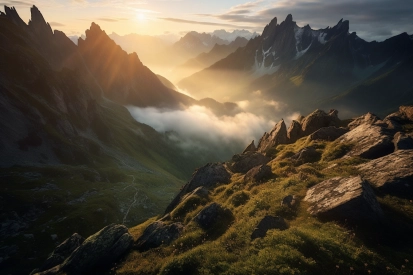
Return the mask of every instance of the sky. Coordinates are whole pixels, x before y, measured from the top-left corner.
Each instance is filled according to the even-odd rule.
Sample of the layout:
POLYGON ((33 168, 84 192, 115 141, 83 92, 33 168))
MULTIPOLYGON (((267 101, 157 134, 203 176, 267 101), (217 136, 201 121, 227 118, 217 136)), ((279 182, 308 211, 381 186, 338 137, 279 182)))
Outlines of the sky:
POLYGON ((342 18, 350 21, 350 32, 356 32, 362 38, 368 41, 376 40, 380 41, 403 32, 413 34, 413 0, 258 0, 254 1, 234 0, 141 0, 134 1, 126 0, 117 0, 113 1, 105 0, 18 0, 12 1, 0 0, 0 5, 15 6, 19 14, 26 23, 30 17, 30 6, 36 5, 53 28, 63 31, 69 36, 80 35, 90 27, 91 22, 97 22, 108 34, 115 32, 121 35, 132 33, 151 35, 174 34, 181 36, 189 31, 208 32, 218 29, 225 29, 229 31, 236 29, 245 29, 261 33, 263 29, 275 16, 280 24, 288 14, 292 14, 294 19, 300 27, 308 24, 314 29, 324 28, 328 26, 334 26, 342 18))

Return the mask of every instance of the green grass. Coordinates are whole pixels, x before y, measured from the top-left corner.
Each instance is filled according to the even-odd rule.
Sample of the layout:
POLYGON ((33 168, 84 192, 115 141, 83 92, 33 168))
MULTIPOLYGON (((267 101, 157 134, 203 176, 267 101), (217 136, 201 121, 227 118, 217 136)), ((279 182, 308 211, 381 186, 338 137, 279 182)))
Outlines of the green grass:
POLYGON ((321 222, 307 213, 307 203, 302 201, 308 188, 330 177, 358 175, 358 171, 353 167, 368 160, 357 158, 339 158, 351 145, 342 145, 332 142, 311 143, 323 157, 317 162, 297 165, 288 159, 287 155, 298 151, 309 144, 303 139, 294 144, 278 146, 274 152, 273 159, 269 164, 275 177, 258 186, 248 187, 242 180, 242 175, 234 174, 231 183, 219 186, 210 191, 210 201, 214 201, 231 210, 235 218, 219 236, 211 237, 209 232, 198 227, 191 219, 203 208, 178 208, 180 217, 186 224, 185 233, 170 245, 142 253, 135 251, 130 254, 117 267, 116 274, 411 274, 413 270, 413 243, 410 239, 410 230, 413 226, 413 203, 409 200, 378 194, 378 199, 389 220, 383 225, 366 225, 355 226, 340 222, 321 222), (290 228, 284 231, 268 230, 266 237, 251 240, 251 235, 260 220, 267 215, 282 216, 287 222, 290 228), (291 208, 281 205, 282 199, 288 195, 295 195, 298 202, 291 208), (188 209, 186 220, 184 209, 188 209))

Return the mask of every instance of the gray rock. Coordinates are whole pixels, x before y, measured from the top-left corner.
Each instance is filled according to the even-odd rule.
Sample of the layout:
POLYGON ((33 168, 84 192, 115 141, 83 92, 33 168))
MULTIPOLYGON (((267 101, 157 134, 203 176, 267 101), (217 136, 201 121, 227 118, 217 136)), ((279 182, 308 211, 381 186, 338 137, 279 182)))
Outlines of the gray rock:
POLYGON ((398 195, 404 197, 411 197, 413 193, 413 150, 399 150, 391 154, 368 162, 357 166, 361 174, 370 184, 386 193, 398 195))
POLYGON ((165 213, 166 214, 172 211, 180 202, 185 195, 193 191, 199 187, 202 186, 206 188, 212 188, 219 184, 225 184, 229 183, 232 175, 228 172, 223 163, 208 163, 208 164, 196 170, 193 174, 191 179, 181 190, 178 194, 166 208, 165 213))
POLYGON ((374 114, 373 114, 369 112, 369 113, 366 114, 356 118, 350 123, 348 125, 349 129, 352 130, 363 124, 372 125, 373 125, 377 122, 380 121, 380 118, 374 114))
POLYGON ((216 224, 225 225, 229 224, 233 219, 233 215, 231 211, 230 210, 223 207, 219 204, 215 202, 207 206, 198 213, 194 219, 201 227, 207 230, 213 228, 216 224))
POLYGON ((281 121, 277 123, 271 131, 270 133, 264 133, 264 134, 261 138, 258 144, 257 151, 265 154, 269 149, 276 146, 280 144, 287 144, 288 142, 286 124, 285 126, 284 120, 281 120, 281 121))
POLYGON ((257 148, 256 148, 254 140, 246 147, 246 149, 242 152, 244 153, 249 152, 253 152, 257 151, 257 148))
POLYGON ((319 160, 321 155, 316 150, 313 146, 309 146, 302 149, 297 153, 289 158, 293 160, 298 164, 302 164, 306 163, 315 162, 319 160))
POLYGON ((95 269, 107 267, 116 260, 132 246, 133 240, 126 227, 122 225, 111 224, 105 227, 101 230, 93 235, 87 238, 62 264, 42 272, 35 273, 41 275, 62 273, 73 274, 81 274, 89 272, 95 269))
POLYGON ((382 127, 376 125, 362 124, 349 132, 337 139, 337 141, 341 142, 352 143, 355 145, 350 151, 347 155, 350 156, 359 156, 363 158, 372 159, 381 157, 389 154, 394 151, 394 145, 392 141, 392 135, 382 127))
POLYGON ((308 137, 308 141, 322 140, 325 141, 333 141, 348 132, 349 131, 345 128, 339 128, 332 126, 328 127, 325 127, 321 128, 313 133, 308 137))
POLYGON ((297 198, 298 197, 291 195, 286 195, 288 196, 284 197, 281 203, 281 206, 286 206, 290 208, 294 206, 295 204, 296 206, 297 198))
POLYGON ((314 215, 324 219, 333 220, 346 220, 350 222, 365 221, 376 222, 380 221, 383 215, 382 210, 370 185, 359 176, 354 177, 349 177, 345 178, 341 177, 337 177, 326 180, 314 186, 308 190, 304 200, 310 203, 310 207, 306 210, 312 215, 314 215))
POLYGON ((53 241, 54 241, 58 239, 58 238, 57 234, 53 234, 51 235, 50 236, 53 241))
POLYGON ((259 165, 261 166, 257 166, 251 169, 246 173, 244 177, 244 181, 248 182, 259 183, 264 181, 268 179, 272 176, 272 171, 270 166, 266 165, 259 165))
POLYGON ((68 258, 73 252, 76 249, 83 243, 84 239, 84 238, 77 233, 74 233, 74 234, 59 245, 58 245, 55 249, 48 257, 45 262, 38 271, 42 271, 47 270, 58 265, 62 264, 66 258, 68 258))
POLYGON ((409 149, 413 149, 413 137, 404 133, 398 132, 394 135, 393 141, 395 148, 395 150, 402 150, 409 149))
POLYGON ((144 231, 142 235, 136 242, 136 246, 140 251, 144 251, 161 246, 163 244, 169 244, 180 236, 184 229, 184 227, 181 223, 177 223, 167 224, 161 221, 156 221, 148 226, 144 231))
POLYGON ((301 124, 297 121, 293 120, 290 126, 287 131, 287 136, 289 143, 294 143, 303 136, 302 128, 301 124))
POLYGON ((330 110, 329 114, 328 114, 321 110, 317 110, 312 113, 303 119, 301 123, 302 127, 303 136, 306 136, 311 134, 320 129, 320 128, 332 126, 339 126, 341 122, 337 115, 339 113, 335 110, 330 110))
POLYGON ((228 164, 229 169, 234 173, 246 173, 251 169, 257 166, 262 165, 268 163, 270 159, 262 154, 258 152, 246 152, 246 153, 234 155, 231 160, 228 164))
POLYGON ((288 225, 282 217, 275 216, 277 217, 271 216, 265 216, 259 223, 253 232, 251 236, 251 239, 261 238, 265 237, 268 230, 273 229, 285 230, 288 229, 288 225))

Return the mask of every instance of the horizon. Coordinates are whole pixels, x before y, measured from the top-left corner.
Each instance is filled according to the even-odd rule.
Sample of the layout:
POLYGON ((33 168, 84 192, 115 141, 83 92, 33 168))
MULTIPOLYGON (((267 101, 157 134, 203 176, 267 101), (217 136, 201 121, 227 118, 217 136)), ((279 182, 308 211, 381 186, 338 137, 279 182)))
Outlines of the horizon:
POLYGON ((243 29, 260 34, 266 25, 276 16, 278 23, 283 22, 288 14, 292 15, 298 26, 304 26, 309 24, 312 29, 319 29, 335 26, 340 19, 349 20, 350 24, 350 32, 356 32, 358 36, 367 41, 381 41, 404 32, 412 35, 413 23, 409 19, 413 17, 413 3, 407 3, 403 0, 382 0, 376 1, 368 0, 361 3, 353 0, 346 0, 339 3, 330 3, 324 0, 306 1, 297 1, 292 4, 286 1, 280 1, 258 0, 254 1, 234 0, 224 2, 215 0, 205 3, 201 1, 177 0, 167 1, 163 0, 130 2, 122 1, 115 3, 108 1, 100 1, 72 0, 69 4, 58 1, 39 0, 34 2, 24 1, 5 1, 0 4, 15 8, 21 17, 27 24, 30 18, 30 7, 36 5, 52 28, 62 31, 68 36, 81 36, 90 26, 93 21, 109 34, 113 33, 124 35, 135 33, 141 35, 174 35, 178 38, 191 31, 211 33, 215 30, 223 29, 229 32, 243 29))

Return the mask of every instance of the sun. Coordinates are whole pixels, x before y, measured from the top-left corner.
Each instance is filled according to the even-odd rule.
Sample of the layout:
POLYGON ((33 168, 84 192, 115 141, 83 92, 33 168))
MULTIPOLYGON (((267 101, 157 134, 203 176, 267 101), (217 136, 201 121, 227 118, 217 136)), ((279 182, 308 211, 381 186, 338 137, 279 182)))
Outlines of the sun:
POLYGON ((140 12, 136 15, 136 16, 138 20, 142 22, 145 21, 146 21, 146 17, 144 13, 140 12))

